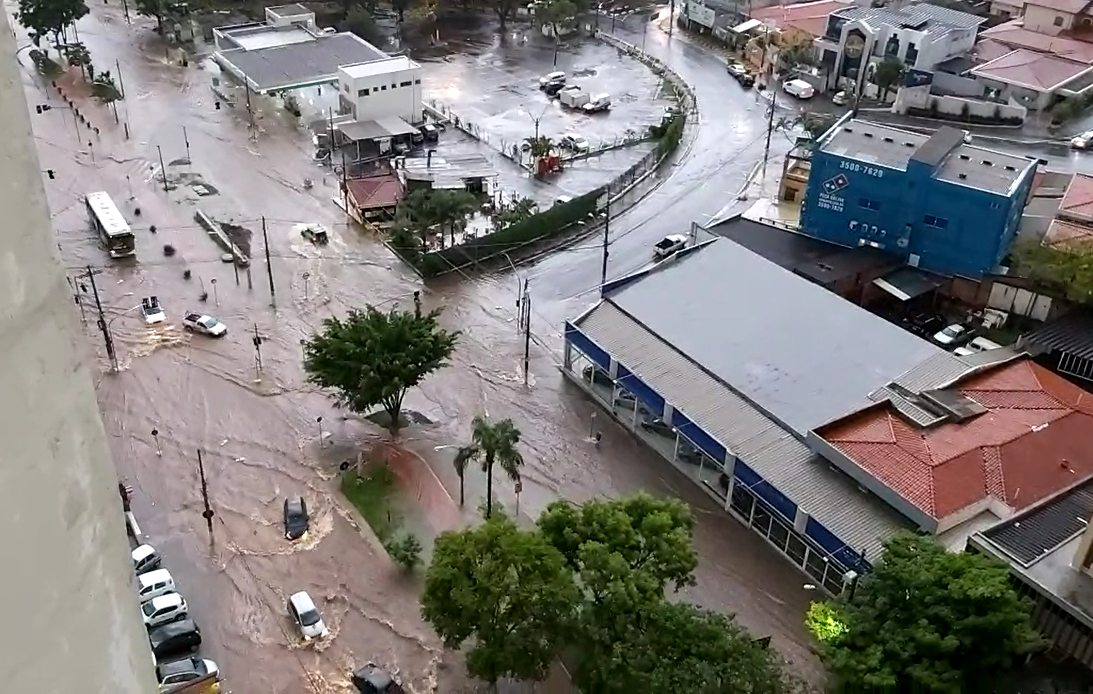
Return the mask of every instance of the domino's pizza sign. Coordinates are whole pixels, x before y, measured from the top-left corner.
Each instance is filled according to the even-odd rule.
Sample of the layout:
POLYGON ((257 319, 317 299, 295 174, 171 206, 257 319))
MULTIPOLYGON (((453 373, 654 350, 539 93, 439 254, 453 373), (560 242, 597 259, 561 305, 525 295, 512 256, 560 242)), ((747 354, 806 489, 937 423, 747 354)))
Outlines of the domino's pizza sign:
POLYGON ((822 209, 829 210, 835 212, 843 212, 845 205, 845 201, 842 195, 842 191, 849 186, 849 180, 845 174, 840 173, 822 182, 822 191, 818 197, 818 207, 822 209))

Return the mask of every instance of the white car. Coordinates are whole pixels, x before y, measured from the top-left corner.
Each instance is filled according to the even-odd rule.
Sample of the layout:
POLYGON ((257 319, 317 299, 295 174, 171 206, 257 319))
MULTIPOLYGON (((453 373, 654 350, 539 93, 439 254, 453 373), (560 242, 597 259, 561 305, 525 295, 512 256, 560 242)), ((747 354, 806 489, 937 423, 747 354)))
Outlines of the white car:
POLYGON ((562 71, 555 71, 539 78, 539 83, 540 89, 545 88, 548 84, 555 83, 565 83, 567 78, 566 73, 562 71))
POLYGON ((1088 150, 1093 144, 1093 129, 1082 133, 1072 139, 1070 144, 1072 148, 1080 150, 1088 150))
POLYGON ((157 569, 157 570, 138 575, 137 579, 138 587, 138 598, 142 603, 164 594, 175 592, 175 583, 170 573, 167 569, 157 569))
POLYGON ((739 79, 741 77, 748 74, 748 69, 743 64, 732 62, 734 63, 728 63, 726 69, 729 74, 735 78, 739 79))
POLYGON ((147 325, 153 325, 163 323, 166 319, 165 311, 162 309, 157 296, 151 296, 142 299, 141 309, 144 320, 147 325))
POLYGON ((141 608, 145 626, 150 629, 160 625, 184 619, 188 616, 188 607, 184 598, 179 593, 171 592, 156 597, 142 604, 141 608))
POLYGON ((288 601, 288 611, 293 620, 297 625, 305 641, 326 636, 328 632, 317 607, 307 592, 303 591, 291 595, 288 601))
POLYGON ((214 337, 223 337, 228 331, 227 327, 220 321, 217 318, 207 315, 192 313, 187 313, 183 320, 183 326, 186 331, 198 333, 214 337))
POLYGON ((133 562, 135 573, 139 575, 153 571, 160 568, 162 561, 161 557, 151 545, 143 544, 131 551, 131 557, 133 562))
POLYGON ((687 244, 687 237, 683 235, 668 235, 654 245, 654 256, 658 259, 662 259, 672 255, 685 248, 687 244))
POLYGON ((590 145, 587 139, 575 133, 566 133, 560 140, 560 145, 575 152, 586 152, 590 150, 590 145))
POLYGON ((783 82, 783 91, 799 99, 806 100, 812 98, 815 94, 815 88, 810 84, 803 80, 795 79, 783 82))
POLYGON ((967 334, 967 329, 964 325, 954 323, 933 335, 933 340, 940 345, 951 345, 962 339, 967 334))
POLYGON ((839 106, 843 106, 847 104, 849 100, 849 94, 845 91, 839 91, 832 97, 832 101, 833 105, 839 106))
POLYGON ((1003 346, 984 337, 977 337, 972 340, 965 346, 959 347, 952 352, 957 356, 966 357, 979 353, 1003 348, 1003 346))

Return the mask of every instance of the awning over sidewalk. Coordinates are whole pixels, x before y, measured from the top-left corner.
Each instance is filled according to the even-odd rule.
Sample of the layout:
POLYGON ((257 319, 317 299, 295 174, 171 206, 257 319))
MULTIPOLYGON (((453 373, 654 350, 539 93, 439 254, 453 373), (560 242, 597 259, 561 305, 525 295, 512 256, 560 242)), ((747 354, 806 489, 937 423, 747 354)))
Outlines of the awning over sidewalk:
POLYGON ((351 141, 366 141, 393 137, 413 133, 416 129, 401 119, 396 117, 366 120, 336 124, 335 129, 351 141))
POLYGON ((884 276, 873 280, 874 285, 901 301, 906 301, 923 295, 937 288, 940 284, 929 275, 919 270, 909 267, 903 267, 884 276))
POLYGON ((750 19, 730 29, 735 33, 742 34, 762 26, 762 21, 757 19, 750 19))

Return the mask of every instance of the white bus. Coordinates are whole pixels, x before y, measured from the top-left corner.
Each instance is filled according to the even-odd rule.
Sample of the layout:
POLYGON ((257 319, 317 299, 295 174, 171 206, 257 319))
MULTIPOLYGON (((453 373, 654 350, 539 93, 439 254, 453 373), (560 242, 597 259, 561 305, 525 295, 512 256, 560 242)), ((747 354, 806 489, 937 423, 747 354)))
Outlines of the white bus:
POLYGON ((96 192, 85 195, 85 201, 91 226, 99 235, 111 258, 120 258, 135 256, 135 239, 132 231, 122 215, 118 210, 109 195, 105 192, 96 192))

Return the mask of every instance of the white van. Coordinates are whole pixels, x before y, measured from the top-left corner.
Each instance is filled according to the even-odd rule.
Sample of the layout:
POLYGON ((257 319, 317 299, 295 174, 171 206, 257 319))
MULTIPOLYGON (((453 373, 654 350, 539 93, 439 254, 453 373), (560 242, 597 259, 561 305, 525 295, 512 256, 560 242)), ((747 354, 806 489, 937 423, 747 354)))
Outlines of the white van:
POLYGON ((965 346, 957 348, 953 353, 957 356, 966 357, 981 352, 989 351, 1002 348, 1004 347, 984 337, 976 337, 965 346))
POLYGON ((168 570, 164 569, 159 569, 146 573, 142 574, 137 577, 139 587, 138 594, 141 604, 154 598, 168 593, 177 592, 174 580, 168 570))
POLYGON ((795 79, 783 83, 783 91, 799 99, 811 99, 815 94, 815 88, 806 81, 795 79))

